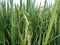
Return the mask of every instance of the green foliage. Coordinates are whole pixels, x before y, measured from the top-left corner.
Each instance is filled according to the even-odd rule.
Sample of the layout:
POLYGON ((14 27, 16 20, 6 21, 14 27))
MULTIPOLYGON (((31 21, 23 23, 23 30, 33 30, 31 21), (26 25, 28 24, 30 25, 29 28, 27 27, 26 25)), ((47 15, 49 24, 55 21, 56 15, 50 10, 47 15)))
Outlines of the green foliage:
POLYGON ((59 4, 60 0, 56 0, 54 5, 52 7, 50 6, 51 5, 47 6, 47 0, 45 0, 44 5, 42 10, 41 6, 37 7, 37 5, 35 8, 35 0, 25 0, 27 1, 26 4, 21 3, 24 1, 20 0, 20 7, 19 5, 15 5, 13 4, 13 0, 8 0, 7 2, 4 0, 5 1, 2 0, 2 2, 0 2, 0 45, 60 45, 60 7, 59 9, 60 5, 60 2, 59 4))

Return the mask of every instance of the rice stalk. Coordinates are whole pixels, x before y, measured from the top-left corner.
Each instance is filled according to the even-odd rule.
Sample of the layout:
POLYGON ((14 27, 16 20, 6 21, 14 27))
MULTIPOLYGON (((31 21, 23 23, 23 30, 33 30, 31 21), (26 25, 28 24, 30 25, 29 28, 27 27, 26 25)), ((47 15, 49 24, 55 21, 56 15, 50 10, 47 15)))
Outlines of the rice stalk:
POLYGON ((46 35, 45 40, 43 45, 47 45, 48 39, 49 41, 49 36, 52 29, 52 28, 56 15, 55 15, 57 10, 58 4, 58 0, 56 0, 56 2, 53 8, 51 15, 50 23, 49 24, 46 35))

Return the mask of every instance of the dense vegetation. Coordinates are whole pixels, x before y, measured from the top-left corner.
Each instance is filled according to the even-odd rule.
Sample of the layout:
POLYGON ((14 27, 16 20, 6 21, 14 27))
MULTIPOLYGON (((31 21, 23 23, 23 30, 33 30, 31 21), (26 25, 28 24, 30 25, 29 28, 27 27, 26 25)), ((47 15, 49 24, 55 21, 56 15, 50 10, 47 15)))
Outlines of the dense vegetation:
POLYGON ((23 4, 22 1, 23 0, 20 0, 20 6, 15 4, 14 6, 13 1, 14 0, 7 0, 7 2, 4 0, 5 1, 2 0, 2 2, 0 2, 0 45, 60 45, 60 2, 59 4, 60 0, 55 0, 55 4, 52 6, 53 5, 48 5, 47 2, 47 0, 45 0, 44 5, 45 6, 41 7, 41 3, 38 7, 36 6, 35 8, 35 0, 25 0, 27 1, 25 6, 24 2, 23 4))

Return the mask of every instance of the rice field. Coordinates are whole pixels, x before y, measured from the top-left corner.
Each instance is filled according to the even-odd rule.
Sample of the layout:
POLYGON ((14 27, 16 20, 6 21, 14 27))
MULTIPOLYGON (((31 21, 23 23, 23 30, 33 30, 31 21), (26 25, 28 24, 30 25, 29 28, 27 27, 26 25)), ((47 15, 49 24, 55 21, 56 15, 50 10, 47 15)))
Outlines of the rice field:
POLYGON ((42 8, 41 5, 35 7, 35 0, 25 0, 27 1, 26 4, 22 3, 22 0, 20 0, 20 6, 15 4, 14 6, 13 1, 14 0, 6 0, 8 1, 3 0, 5 1, 1 0, 0 5, 0 45, 60 45, 60 0, 55 0, 55 4, 53 5, 49 5, 47 4, 47 0, 45 0, 44 5, 42 8))

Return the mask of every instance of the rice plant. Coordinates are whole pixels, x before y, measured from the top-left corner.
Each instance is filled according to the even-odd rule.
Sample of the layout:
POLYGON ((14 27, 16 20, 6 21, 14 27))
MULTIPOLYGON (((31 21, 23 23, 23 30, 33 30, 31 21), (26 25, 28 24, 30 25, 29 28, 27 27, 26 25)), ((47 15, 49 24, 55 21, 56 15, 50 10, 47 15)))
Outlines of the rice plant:
POLYGON ((42 8, 41 5, 42 4, 41 2, 39 6, 34 5, 36 4, 36 0, 26 0, 25 4, 24 2, 23 4, 23 0, 20 0, 20 5, 16 4, 18 5, 15 4, 14 6, 13 2, 14 4, 13 0, 9 0, 5 1, 6 0, 1 0, 0 5, 0 45, 60 45, 60 0, 55 0, 55 4, 53 5, 50 4, 50 5, 47 4, 47 0, 45 0, 44 5, 42 8))

